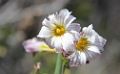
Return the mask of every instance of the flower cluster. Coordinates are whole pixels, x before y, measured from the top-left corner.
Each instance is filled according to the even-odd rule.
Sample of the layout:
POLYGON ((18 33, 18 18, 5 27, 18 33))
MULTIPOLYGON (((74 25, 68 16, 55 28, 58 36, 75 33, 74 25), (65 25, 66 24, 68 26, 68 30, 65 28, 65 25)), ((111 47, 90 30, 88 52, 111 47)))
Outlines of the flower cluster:
POLYGON ((70 61, 69 62, 70 66, 77 66, 81 64, 85 64, 91 60, 94 57, 99 54, 103 51, 103 48, 106 42, 106 39, 105 39, 98 34, 93 28, 93 26, 92 24, 87 27, 83 27, 81 30, 80 24, 76 23, 73 23, 73 21, 77 18, 73 16, 72 16, 70 11, 66 10, 68 9, 64 9, 59 12, 57 12, 54 14, 49 15, 48 18, 45 18, 42 23, 43 26, 42 27, 37 37, 41 39, 44 39, 44 41, 41 41, 34 38, 35 39, 25 41, 23 44, 25 49, 26 49, 26 52, 35 52, 44 50, 49 51, 53 51, 57 53, 62 53, 65 58, 70 61))

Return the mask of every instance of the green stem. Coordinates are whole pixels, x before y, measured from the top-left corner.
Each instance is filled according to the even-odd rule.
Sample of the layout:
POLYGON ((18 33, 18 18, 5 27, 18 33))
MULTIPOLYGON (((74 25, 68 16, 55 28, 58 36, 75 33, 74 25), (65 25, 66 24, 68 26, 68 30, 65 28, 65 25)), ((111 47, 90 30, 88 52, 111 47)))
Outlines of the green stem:
POLYGON ((63 68, 62 65, 63 63, 60 52, 57 56, 56 66, 54 74, 61 74, 63 69, 61 68, 63 68))
POLYGON ((62 62, 62 67, 61 74, 64 74, 65 68, 65 62, 62 62))

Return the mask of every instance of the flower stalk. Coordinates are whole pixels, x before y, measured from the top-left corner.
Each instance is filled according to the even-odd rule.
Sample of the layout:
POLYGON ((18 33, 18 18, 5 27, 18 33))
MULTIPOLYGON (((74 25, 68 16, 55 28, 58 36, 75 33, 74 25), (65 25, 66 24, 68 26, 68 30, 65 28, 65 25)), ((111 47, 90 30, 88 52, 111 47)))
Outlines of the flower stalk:
POLYGON ((54 74, 62 74, 62 73, 63 68, 62 70, 63 66, 62 63, 63 65, 63 59, 62 61, 61 55, 62 54, 58 53, 57 58, 55 70, 54 74))

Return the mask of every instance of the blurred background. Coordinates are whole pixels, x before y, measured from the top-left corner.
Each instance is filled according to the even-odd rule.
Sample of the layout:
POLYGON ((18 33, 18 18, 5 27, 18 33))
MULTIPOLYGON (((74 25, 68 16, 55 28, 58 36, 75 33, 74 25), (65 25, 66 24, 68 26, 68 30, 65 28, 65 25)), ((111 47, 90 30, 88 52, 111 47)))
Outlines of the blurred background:
POLYGON ((55 12, 60 10, 61 9, 66 8, 73 12, 72 14, 78 19, 74 22, 76 22, 80 23, 82 27, 87 26, 92 23, 94 25, 94 29, 101 35, 105 38, 107 39, 107 43, 105 47, 105 50, 101 56, 95 59, 88 64, 84 65, 82 65, 78 68, 70 68, 70 70, 66 70, 65 74, 120 74, 120 0, 0 0, 0 74, 30 74, 33 68, 34 61, 40 61, 41 65, 40 66, 40 73, 38 74, 53 74, 55 66, 56 54, 48 53, 40 53, 40 54, 35 60, 32 55, 33 54, 26 53, 22 45, 22 42, 27 39, 29 39, 37 35, 40 29, 42 24, 41 23, 44 18, 48 15, 55 12))

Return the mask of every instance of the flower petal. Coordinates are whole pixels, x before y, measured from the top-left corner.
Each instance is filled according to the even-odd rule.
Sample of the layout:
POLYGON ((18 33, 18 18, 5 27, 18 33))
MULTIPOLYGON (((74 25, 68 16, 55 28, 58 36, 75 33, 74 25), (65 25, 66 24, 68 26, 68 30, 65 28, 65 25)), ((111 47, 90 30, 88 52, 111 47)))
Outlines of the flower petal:
POLYGON ((57 22, 57 15, 59 14, 54 15, 56 14, 52 14, 48 16, 49 20, 51 24, 52 25, 57 22))
POLYGON ((74 52, 66 58, 69 59, 69 65, 72 67, 77 67, 81 64, 80 59, 81 61, 81 56, 78 54, 80 53, 74 52))
POLYGON ((86 37, 87 37, 89 42, 94 45, 96 41, 96 35, 92 35, 90 36, 86 35, 86 37))
POLYGON ((51 24, 46 18, 45 18, 42 23, 43 25, 49 28, 51 24))
POLYGON ((62 22, 65 22, 68 18, 70 16, 71 12, 70 13, 67 9, 62 9, 59 13, 59 17, 60 15, 61 19, 65 20, 62 22))
POLYGON ((73 35, 75 39, 74 41, 75 41, 79 40, 80 36, 80 33, 75 31, 70 31, 73 35))
POLYGON ((62 35, 62 40, 63 48, 66 52, 66 49, 67 51, 71 50, 71 46, 73 48, 72 46, 74 42, 74 38, 72 34, 68 33, 65 33, 63 37, 62 35), (67 50, 68 48, 69 50, 67 50))
POLYGON ((87 60, 91 61, 94 57, 95 59, 99 54, 89 50, 86 51, 87 60))
POLYGON ((88 49, 90 51, 100 54, 99 48, 95 46, 89 46, 88 49))
POLYGON ((97 35, 96 36, 96 40, 95 44, 101 47, 105 47, 103 46, 105 45, 107 40, 105 39, 101 36, 96 33, 97 35))
POLYGON ((92 51, 87 50, 86 52, 86 56, 88 60, 89 59, 93 57, 94 52, 92 51))
POLYGON ((35 38, 31 39, 30 39, 23 42, 23 45, 26 51, 27 52, 31 53, 33 52, 42 51, 39 49, 39 45, 40 45, 44 43, 43 41, 39 41, 35 38))
POLYGON ((81 26, 80 28, 80 24, 76 23, 73 23, 69 25, 67 29, 70 31, 75 31, 80 32, 81 26))
POLYGON ((47 38, 51 36, 51 32, 50 32, 49 28, 48 28, 44 26, 43 26, 40 31, 38 35, 36 36, 42 38, 47 38))
POLYGON ((81 60, 81 64, 86 64, 87 59, 85 53, 84 52, 80 52, 79 54, 81 57, 80 62, 81 60))
POLYGON ((62 51, 62 41, 61 37, 52 37, 51 40, 51 45, 55 48, 56 48, 57 51, 60 52, 62 51))
POLYGON ((55 15, 53 14, 49 15, 48 17, 50 21, 55 19, 55 15))
POLYGON ((89 36, 93 36, 91 35, 94 34, 92 30, 93 30, 93 25, 92 24, 87 27, 83 27, 82 31, 85 35, 89 36))
POLYGON ((66 21, 65 20, 66 28, 68 28, 71 23, 77 18, 75 17, 71 15, 70 15, 66 21))

